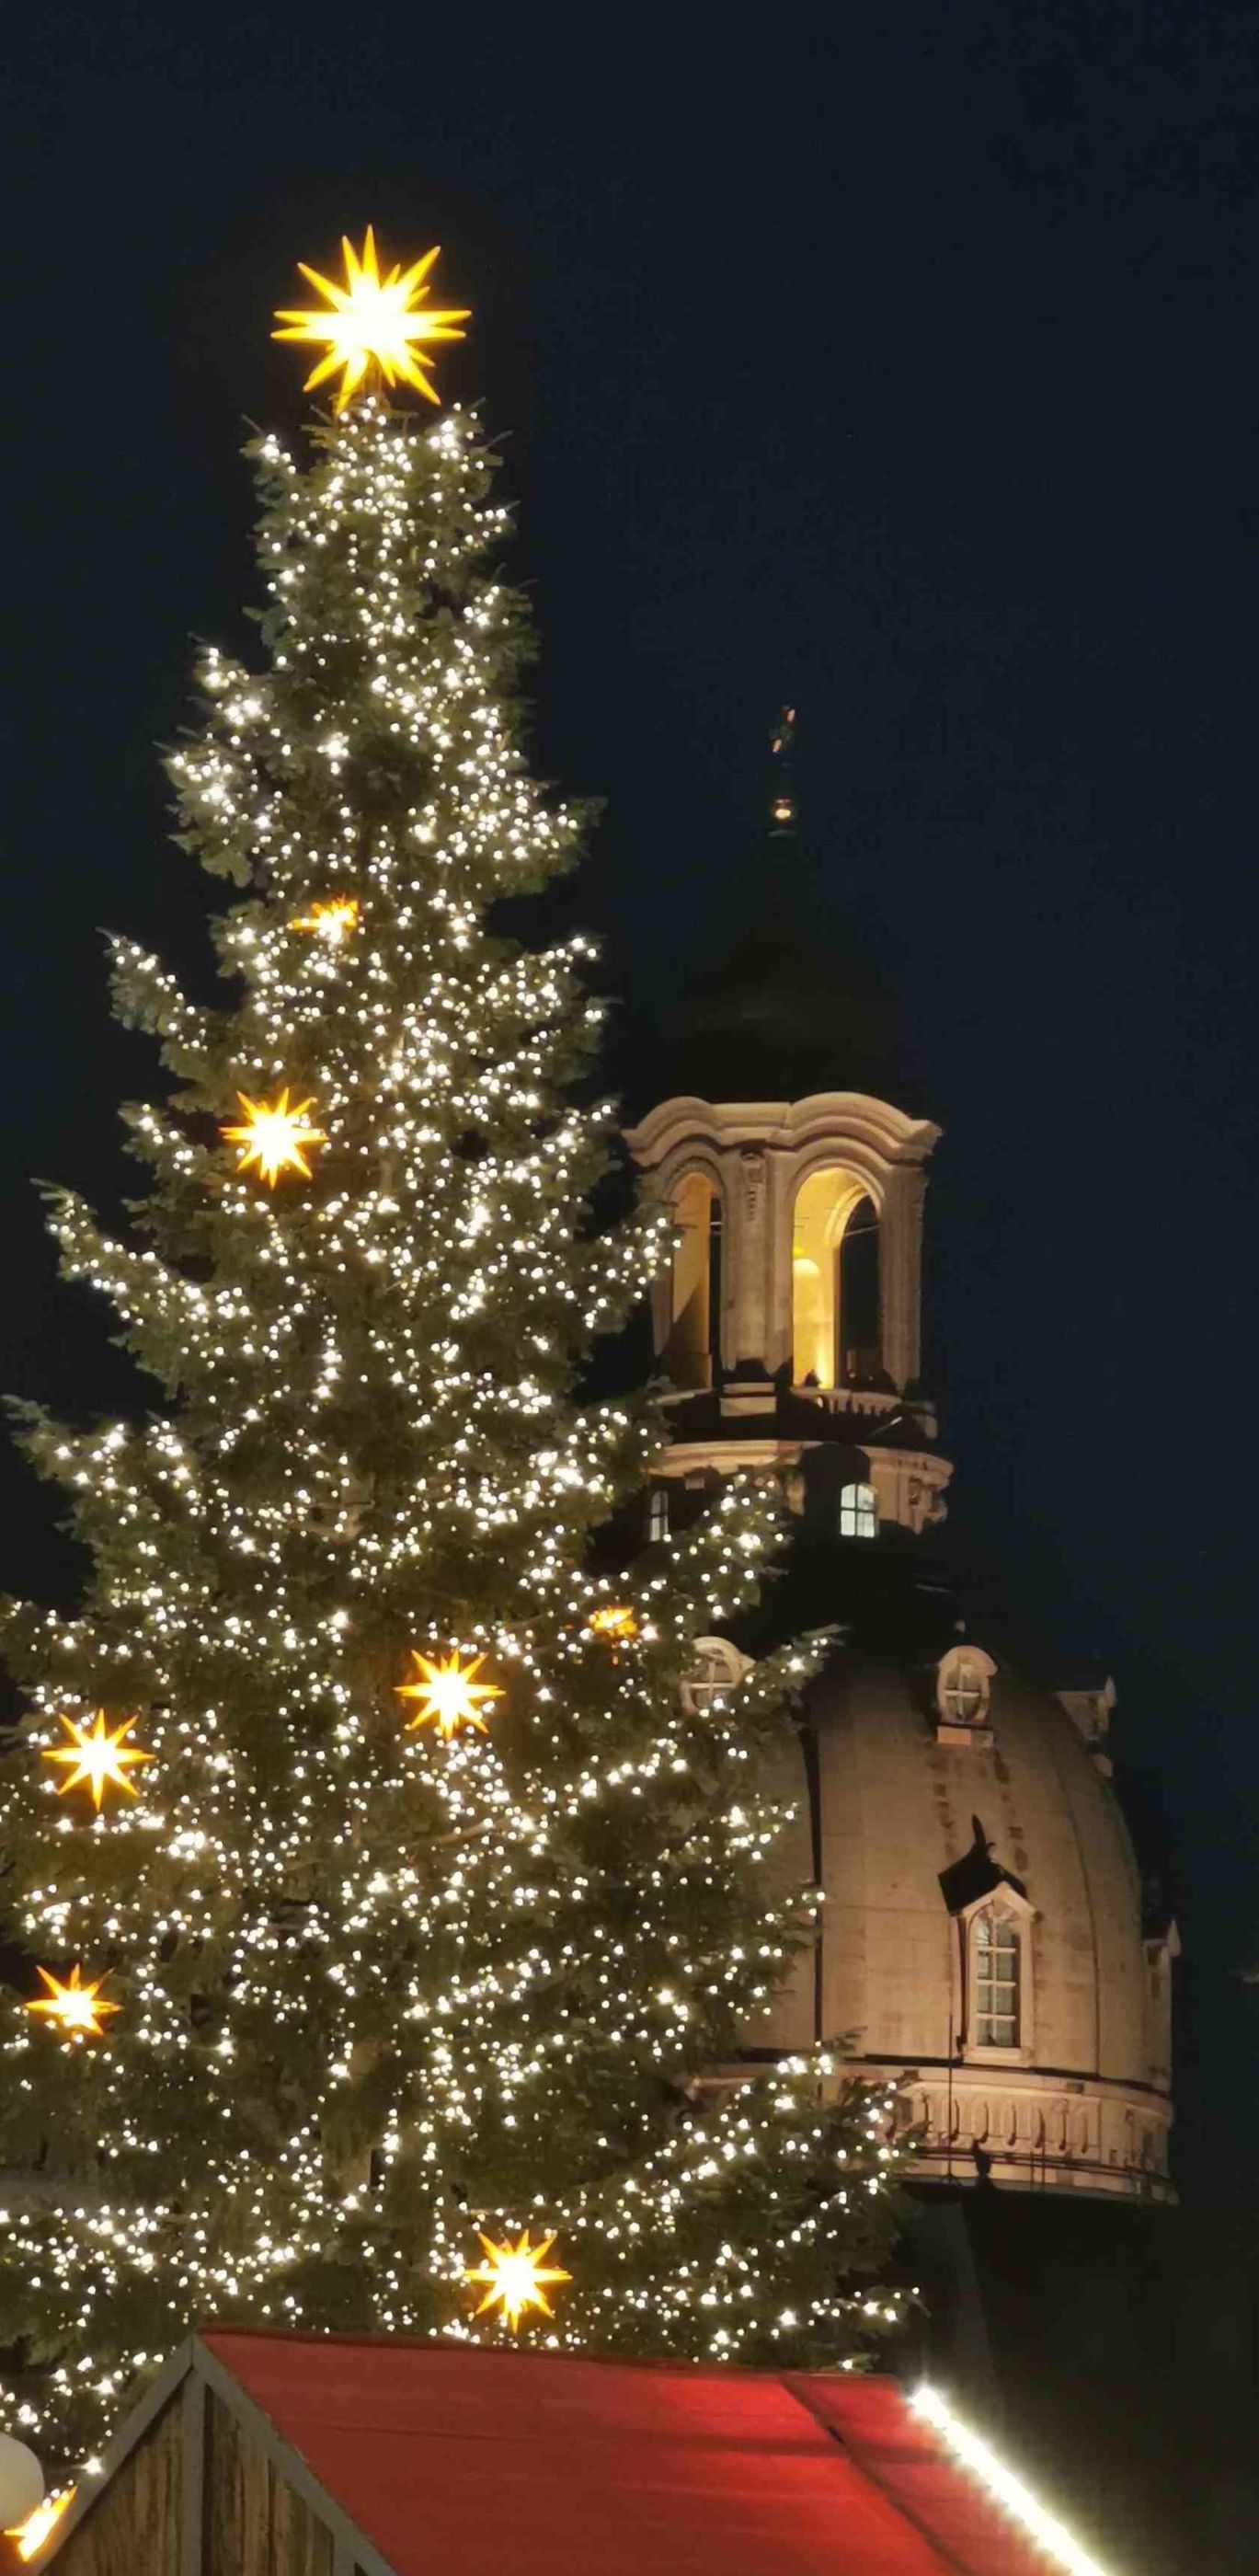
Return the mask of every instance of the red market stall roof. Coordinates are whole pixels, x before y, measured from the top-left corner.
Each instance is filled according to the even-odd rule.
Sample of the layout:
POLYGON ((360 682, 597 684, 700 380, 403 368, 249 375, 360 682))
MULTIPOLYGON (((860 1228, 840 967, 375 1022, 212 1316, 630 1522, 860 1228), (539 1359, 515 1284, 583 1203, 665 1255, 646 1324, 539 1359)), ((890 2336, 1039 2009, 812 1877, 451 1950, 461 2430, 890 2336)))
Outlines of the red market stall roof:
POLYGON ((462 2346, 211 2331, 188 2346, 119 2438, 104 2479, 79 2497, 36 2564, 95 2572, 94 2523, 144 2539, 146 2571, 158 2569, 160 2544, 139 2484, 124 2509, 125 2462, 165 2439, 167 2460, 146 2495, 181 2493, 185 2548, 192 2490, 203 2524, 237 2511, 230 2565, 246 2576, 282 2565, 328 2565, 339 2576, 679 2576, 1050 2576, 1067 2562, 1043 2553, 913 2409, 894 2380, 652 2365, 462 2346), (324 2534, 317 2557, 283 2555, 279 2531, 287 2513, 324 2534), (269 2501, 262 2515, 246 2498, 251 2457, 269 2501), (236 2506, 211 2494, 228 2458, 236 2506))

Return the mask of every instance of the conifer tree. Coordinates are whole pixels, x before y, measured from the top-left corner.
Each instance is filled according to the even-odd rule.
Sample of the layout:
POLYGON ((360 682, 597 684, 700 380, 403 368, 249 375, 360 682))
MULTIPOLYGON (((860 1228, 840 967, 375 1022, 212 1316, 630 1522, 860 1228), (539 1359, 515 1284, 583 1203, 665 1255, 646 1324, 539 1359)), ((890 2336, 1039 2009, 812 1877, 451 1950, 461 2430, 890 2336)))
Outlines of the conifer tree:
POLYGON ((581 936, 530 951, 495 927, 494 904, 539 888, 577 858, 584 818, 534 785, 521 746, 520 672, 531 648, 525 606, 495 570, 507 523, 474 417, 396 410, 369 369, 302 463, 274 436, 260 439, 261 667, 212 650, 199 666, 203 721, 171 759, 182 846, 230 889, 212 923, 229 998, 205 1009, 128 939, 113 943, 118 1014, 160 1041, 169 1095, 124 1112, 148 1181, 122 1237, 65 1194, 51 1203, 65 1273, 102 1291, 160 1398, 145 1418, 76 1431, 23 1407, 22 1435, 39 1472, 62 1488, 91 1566, 79 1615, 10 1604, 5 1647, 28 1711, 0 1775, 0 1916, 31 1967, 0 2002, 0 2342, 17 2356, 0 2418, 67 2457, 89 2444, 192 2319, 539 2338, 588 2348, 802 2362, 858 2356, 879 2308, 859 2284, 885 2260, 892 2224, 881 2107, 805 2059, 723 2092, 703 2085, 768 1999, 809 1909, 775 1874, 776 1797, 804 1649, 766 1658, 723 1704, 687 1704, 689 1644, 749 1599, 778 1526, 764 1491, 731 1484, 697 1528, 611 1582, 592 1568, 591 1534, 639 1488, 661 1433, 648 1407, 578 1401, 592 1337, 618 1327, 668 1243, 657 1212, 598 1231, 589 1206, 615 1145, 611 1108, 579 1105, 599 1026, 581 936))

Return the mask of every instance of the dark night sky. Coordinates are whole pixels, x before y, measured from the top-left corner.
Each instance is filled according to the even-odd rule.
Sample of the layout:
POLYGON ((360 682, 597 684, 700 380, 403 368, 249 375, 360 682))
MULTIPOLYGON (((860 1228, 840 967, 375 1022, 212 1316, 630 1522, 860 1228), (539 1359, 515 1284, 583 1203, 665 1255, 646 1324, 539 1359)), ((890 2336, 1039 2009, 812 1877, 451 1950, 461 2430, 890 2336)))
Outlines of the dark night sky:
MULTIPOLYGON (((30 1176, 65 1178, 108 1204, 126 1184, 115 1103, 149 1079, 147 1051, 110 1027, 96 924, 133 931, 202 978, 204 886, 168 842, 154 745, 182 720, 191 634, 241 643, 253 579, 242 418, 292 427, 303 417, 295 358, 266 338, 300 255, 326 265, 341 230, 371 219, 398 250, 444 242, 443 284, 477 309, 473 337, 441 374, 500 434, 543 636, 535 743, 545 772, 609 805, 574 911, 607 933, 604 979, 649 1025, 756 908, 747 862, 765 789, 767 723, 783 697, 801 707, 800 799, 835 944, 862 945, 892 976, 942 1125, 931 1218, 934 1336, 960 1515, 1030 1614, 1116 1670, 1121 1771, 1134 1810, 1167 1849, 1188 1951, 1181 2086, 1185 2183, 1240 2191, 1255 2135, 1254 2019, 1237 1971, 1259 1957, 1259 1756, 1255 1718, 1252 932, 1255 925, 1254 609, 1259 598, 1259 9, 1081 2, 1047 9, 902 3, 811 35, 811 21, 653 13, 351 11, 323 33, 309 10, 206 13, 48 9, 9 29, 0 151, 5 220, 3 843, 5 1287, 0 1385, 88 1411, 130 1401, 131 1383, 87 1297, 53 1289, 30 1176)), ((47 1587, 59 1567, 45 1500, 6 1465, 3 1579, 47 1587)))

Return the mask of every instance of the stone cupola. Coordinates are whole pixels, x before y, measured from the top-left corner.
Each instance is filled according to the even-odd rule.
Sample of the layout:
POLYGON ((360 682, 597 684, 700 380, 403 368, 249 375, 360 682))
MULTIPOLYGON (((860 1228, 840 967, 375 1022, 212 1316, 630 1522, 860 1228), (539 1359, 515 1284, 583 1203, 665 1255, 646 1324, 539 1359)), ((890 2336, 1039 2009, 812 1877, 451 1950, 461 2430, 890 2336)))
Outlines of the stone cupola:
POLYGON ((941 1131, 907 1102, 884 1004, 848 961, 831 980, 829 939, 801 903, 789 717, 775 734, 776 781, 763 853, 765 916, 693 996, 670 1091, 627 1132, 630 1151, 675 1219, 675 1248, 652 1292, 656 1370, 672 1433, 649 1504, 647 1543, 667 1546, 723 1476, 741 1468, 775 1478, 796 1517, 793 1538, 754 1614, 695 1645, 690 1704, 736 1694, 752 1661, 790 1636, 831 1632, 831 1647, 803 1696, 776 1790, 792 1817, 773 1863, 781 1894, 821 1884, 816 1931, 718 2083, 741 2081, 749 2065, 819 2041, 837 2050, 851 2072, 894 2084, 924 2179, 1156 2200, 1170 2197, 1170 1979, 1175 1927, 1146 1913, 1136 1856, 1111 1781, 1106 1739, 1114 1689, 1105 1676, 1045 1665, 1030 1678, 1021 1646, 1007 1647, 1008 1604, 973 1598, 936 1539, 952 1468, 938 1450, 935 1408, 921 1381, 922 1217, 928 1165, 941 1131))
POLYGON ((628 1134, 629 1147, 670 1208, 680 1233, 671 1267, 656 1283, 653 1304, 656 1352, 676 1435, 665 1472, 692 1475, 706 1465, 793 1464, 815 1442, 838 1443, 865 1454, 880 1516, 916 1529, 941 1515, 950 1466, 936 1452, 934 1411, 921 1386, 921 1238, 926 1166, 940 1131, 933 1123, 859 1091, 826 1091, 800 1100, 714 1103, 690 1094, 661 1102, 628 1134))

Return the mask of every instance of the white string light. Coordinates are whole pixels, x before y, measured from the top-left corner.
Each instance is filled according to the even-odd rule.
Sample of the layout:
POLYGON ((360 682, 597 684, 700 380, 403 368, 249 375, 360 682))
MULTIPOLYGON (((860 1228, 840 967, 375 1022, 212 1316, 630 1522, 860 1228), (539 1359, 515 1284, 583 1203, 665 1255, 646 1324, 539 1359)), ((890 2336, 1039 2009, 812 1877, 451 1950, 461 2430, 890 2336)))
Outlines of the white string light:
POLYGON ((958 2418, 941 2394, 930 2385, 921 2385, 908 2399, 912 2410, 938 2432, 953 2452, 1036 2542, 1070 2576, 1108 2576, 1098 2560, 1077 2543, 1058 2518, 1043 2507, 1024 2482, 1000 2460, 987 2442, 958 2418))
POLYGON ((130 941, 113 952, 120 1015, 161 1042, 174 1097, 127 1112, 133 1144, 155 1177, 142 1232, 122 1240, 70 1196, 52 1208, 65 1271, 103 1293, 174 1410, 81 1433, 32 1416, 30 1451, 69 1495, 94 1567, 82 1617, 24 1606, 10 1625, 31 1718, 0 1783, 6 1917, 33 1958, 109 1979, 104 2027, 70 2045, 9 1997, 0 2022, 0 2259, 28 2301, 32 2342, 64 2356, 40 2382, 39 2436, 68 2459, 103 2431, 193 2316, 243 2314, 260 2325, 467 2335, 462 2280, 477 2231, 558 2233, 569 2285, 547 2338, 568 2347, 848 2363, 899 2305, 845 2290, 846 2249, 885 2242, 891 2097, 840 2099, 843 2066, 804 2056, 713 2102, 703 2078, 767 2008, 811 1912, 768 1868, 790 1809, 760 1784, 760 1759, 792 1750, 783 1701, 814 1669, 812 1649, 766 1655, 719 1704, 683 1705, 690 1646, 748 1606, 779 1535, 776 1500, 746 1477, 730 1480, 697 1526, 616 1585, 590 1568, 590 1533, 640 1491, 662 1433, 638 1405, 579 1406, 573 1388, 595 1334, 619 1325, 667 1254, 672 1230, 651 1208, 602 1235, 586 1219, 616 1131, 612 1106, 573 1104, 602 1016, 581 985, 593 945, 579 934, 531 954, 486 922, 497 898, 542 887, 575 858, 583 817, 546 799, 526 770, 513 682, 525 635, 520 602, 486 567, 507 526, 476 424, 456 410, 425 429, 368 398, 320 435, 312 469, 263 439, 267 668, 206 655, 206 722, 171 761, 184 843, 235 892, 214 933, 238 1000, 211 1011, 130 941), (138 1795, 69 1813, 42 1758, 96 1708, 143 1721, 138 1795), (405 1726, 410 1658, 486 1660, 485 1736, 405 1726), (314 1104, 319 1149, 261 1179, 219 1137, 241 1100, 314 1104), (707 2242, 700 2220, 729 2183, 729 2241, 707 2242), (592 1621, 613 1602, 632 1619, 612 1654, 592 1621), (55 2126, 55 2176, 16 2182, 55 2126))

